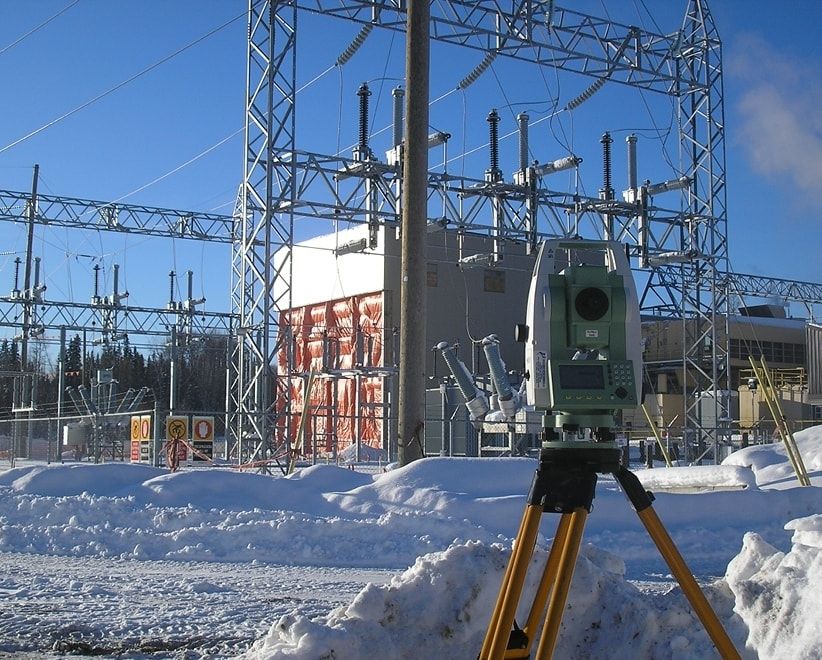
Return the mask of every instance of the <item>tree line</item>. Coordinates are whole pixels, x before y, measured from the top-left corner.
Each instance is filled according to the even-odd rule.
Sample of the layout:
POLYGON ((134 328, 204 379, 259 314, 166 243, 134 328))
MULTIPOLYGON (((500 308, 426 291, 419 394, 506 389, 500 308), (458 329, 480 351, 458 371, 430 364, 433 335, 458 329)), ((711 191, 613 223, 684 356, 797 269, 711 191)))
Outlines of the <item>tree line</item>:
MULTIPOLYGON (((129 389, 149 388, 152 394, 145 401, 150 407, 157 400, 163 410, 168 408, 170 391, 171 347, 163 346, 143 351, 131 346, 127 338, 119 342, 83 350, 83 341, 78 333, 67 341, 65 360, 65 387, 84 386, 89 389, 101 370, 110 370, 120 396, 129 389)), ((220 411, 225 409, 226 336, 205 336, 188 341, 177 347, 176 366, 177 389, 176 406, 179 410, 198 411, 220 411)), ((36 371, 36 402, 44 410, 56 410, 59 384, 59 361, 55 358, 49 359, 39 342, 29 342, 29 367, 36 371)), ((14 378, 9 374, 22 371, 20 348, 18 341, 4 339, 0 344, 0 372, 6 372, 0 379, 0 417, 8 417, 12 415, 14 378)), ((65 414, 70 415, 77 410, 68 395, 65 399, 65 414)))

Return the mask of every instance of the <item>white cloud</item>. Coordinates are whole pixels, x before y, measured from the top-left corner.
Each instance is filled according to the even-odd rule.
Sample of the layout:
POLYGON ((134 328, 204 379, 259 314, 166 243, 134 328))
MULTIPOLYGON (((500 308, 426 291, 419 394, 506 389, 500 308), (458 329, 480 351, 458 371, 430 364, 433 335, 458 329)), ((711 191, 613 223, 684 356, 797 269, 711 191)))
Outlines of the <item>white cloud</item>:
POLYGON ((733 86, 741 92, 731 104, 736 118, 733 143, 742 147, 754 169, 764 175, 780 174, 785 177, 803 193, 816 199, 822 186, 822 72, 809 66, 807 62, 781 54, 761 38, 747 36, 737 40, 731 49, 727 70, 731 73, 733 86))

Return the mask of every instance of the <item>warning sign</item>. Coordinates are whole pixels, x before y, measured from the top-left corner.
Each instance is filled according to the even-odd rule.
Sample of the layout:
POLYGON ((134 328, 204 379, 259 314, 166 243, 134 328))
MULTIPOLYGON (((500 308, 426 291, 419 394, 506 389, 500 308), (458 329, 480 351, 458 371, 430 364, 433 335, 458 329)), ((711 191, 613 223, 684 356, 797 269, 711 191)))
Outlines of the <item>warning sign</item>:
POLYGON ((168 416, 166 419, 166 439, 169 441, 180 441, 187 440, 189 435, 188 428, 188 416, 168 416))
POLYGON ((130 419, 130 458, 131 462, 139 462, 141 457, 140 416, 132 416, 130 419))
POLYGON ((187 416, 168 416, 166 419, 166 439, 169 444, 172 451, 176 450, 177 460, 181 462, 186 461, 188 457, 188 450, 187 443, 189 436, 189 420, 187 416))
POLYGON ((194 416, 192 419, 192 425, 194 433, 193 438, 195 440, 208 441, 213 441, 214 437, 214 417, 206 417, 194 416))
POLYGON ((151 439, 151 415, 144 415, 140 417, 140 439, 146 441, 151 439))
POLYGON ((213 459, 214 423, 214 416, 192 416, 192 444, 195 450, 192 457, 192 461, 204 461, 213 459))

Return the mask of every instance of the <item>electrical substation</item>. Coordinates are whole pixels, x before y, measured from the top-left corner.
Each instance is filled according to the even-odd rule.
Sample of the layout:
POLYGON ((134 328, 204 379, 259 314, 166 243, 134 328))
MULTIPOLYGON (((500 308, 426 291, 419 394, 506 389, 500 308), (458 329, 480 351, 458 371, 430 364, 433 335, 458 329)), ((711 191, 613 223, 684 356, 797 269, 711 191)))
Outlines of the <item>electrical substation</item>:
MULTIPOLYGON (((341 131, 357 140, 352 149, 313 151, 299 143, 308 133, 300 117, 301 39, 298 17, 305 12, 347 24, 352 40, 341 52, 326 55, 334 68, 343 70, 376 31, 405 34, 408 5, 402 0, 303 1, 249 0, 246 74, 244 167, 233 215, 43 194, 35 167, 31 191, 0 191, 0 219, 23 225, 28 235, 26 255, 5 278, 9 293, 0 296, 0 320, 17 350, 17 367, 0 373, 13 392, 13 403, 0 422, 8 458, 37 457, 36 442, 48 439, 50 461, 69 455, 96 460, 160 461, 168 418, 211 418, 224 442, 214 456, 227 463, 271 470, 301 461, 397 459, 403 393, 401 347, 404 264, 404 200, 412 181, 407 163, 409 111, 421 103, 404 84, 392 89, 390 109, 378 115, 391 130, 374 130, 373 91, 365 81, 357 88, 358 117, 341 131), (171 271, 169 301, 157 306, 142 305, 119 287, 117 266, 106 292, 95 277, 92 293, 81 300, 52 299, 31 238, 60 228, 219 244, 231 251, 230 309, 206 312, 188 271, 184 297, 174 295, 183 275, 171 271), (67 377, 67 337, 83 335, 83 352, 131 340, 163 341, 169 355, 168 390, 116 392, 117 374, 105 369, 67 377), (177 352, 207 338, 218 340, 225 366, 225 403, 217 409, 182 409, 178 402, 177 352), (57 401, 44 401, 37 390, 38 353, 57 351, 57 401), (133 418, 150 419, 149 432, 138 434, 136 454, 127 450, 133 418)), ((412 249, 424 257, 425 305, 416 319, 425 349, 407 357, 425 380, 413 383, 425 408, 425 422, 417 432, 424 454, 473 456, 531 452, 539 447, 539 423, 527 416, 477 420, 471 398, 504 399, 490 372, 503 368, 512 390, 525 392, 525 345, 514 340, 514 327, 525 322, 530 282, 541 243, 550 239, 618 242, 638 282, 643 352, 638 405, 623 408, 618 432, 632 441, 662 435, 684 460, 718 462, 741 443, 772 440, 775 424, 768 416, 757 370, 748 357, 765 358, 789 418, 813 422, 822 402, 822 329, 813 323, 813 307, 822 303, 822 284, 736 273, 729 264, 723 75, 720 37, 706 0, 686 0, 681 23, 648 29, 559 7, 553 1, 481 2, 446 0, 430 5, 430 43, 456 50, 474 66, 453 73, 452 92, 463 94, 498 63, 572 77, 578 84, 551 108, 552 116, 596 105, 605 86, 668 100, 678 161, 649 181, 643 159, 663 162, 664 141, 643 140, 623 126, 576 139, 597 152, 602 166, 567 150, 535 155, 535 132, 545 128, 546 113, 513 112, 505 99, 480 109, 484 164, 472 171, 447 165, 466 152, 465 140, 453 139, 464 119, 426 131, 430 163, 425 179, 425 238, 412 249), (786 304, 805 305, 810 319, 787 318, 786 304), (510 137, 517 141, 516 157, 500 145, 510 137), (577 183, 591 174, 592 195, 577 183)))

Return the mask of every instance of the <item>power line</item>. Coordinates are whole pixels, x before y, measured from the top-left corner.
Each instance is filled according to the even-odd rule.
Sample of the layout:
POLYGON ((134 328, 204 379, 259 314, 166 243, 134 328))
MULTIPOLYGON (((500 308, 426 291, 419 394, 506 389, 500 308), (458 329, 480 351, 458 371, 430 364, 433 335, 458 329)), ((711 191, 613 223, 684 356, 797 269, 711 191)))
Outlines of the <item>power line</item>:
POLYGON ((123 81, 58 117, 50 121, 24 136, 0 148, 0 154, 12 148, 93 104, 157 68, 196 45, 210 37, 246 15, 245 11, 185 45, 123 81))
POLYGON ((41 23, 22 35, 14 41, 0 50, 0 55, 2 55, 6 52, 14 47, 44 27, 77 4, 79 3, 79 0, 75 0, 41 23))
POLYGON ((244 128, 242 127, 221 140, 200 152, 180 165, 167 172, 132 191, 110 202, 111 204, 115 204, 128 198, 136 194, 178 172, 211 152, 243 132, 244 128))

